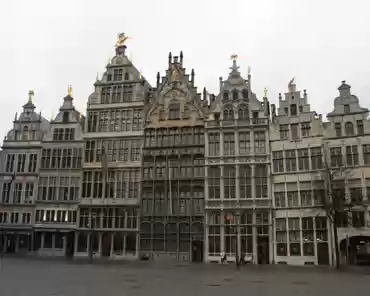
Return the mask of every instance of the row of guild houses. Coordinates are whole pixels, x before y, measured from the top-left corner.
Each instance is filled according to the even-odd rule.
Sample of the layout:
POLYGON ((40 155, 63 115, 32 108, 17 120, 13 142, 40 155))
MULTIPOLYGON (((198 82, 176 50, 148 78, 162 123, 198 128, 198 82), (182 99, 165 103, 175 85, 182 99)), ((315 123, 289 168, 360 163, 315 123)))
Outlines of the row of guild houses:
POLYGON ((354 264, 370 252, 370 218, 369 214, 370 176, 370 133, 369 110, 360 106, 359 99, 351 93, 351 87, 343 80, 332 110, 325 121, 311 109, 306 91, 300 92, 292 79, 284 96, 279 94, 278 105, 270 104, 267 93, 260 99, 253 91, 250 69, 245 80, 240 72, 235 54, 227 79, 220 77, 218 95, 197 91, 194 70, 185 71, 183 52, 178 56, 169 55, 167 69, 162 77, 158 72, 155 86, 151 86, 126 55, 126 36, 120 33, 116 46, 116 53, 106 66, 105 73, 94 82, 95 91, 88 97, 86 117, 75 109, 71 87, 56 116, 49 121, 35 111, 34 96, 32 90, 21 114, 15 116, 12 128, 4 139, 0 159, 0 252, 40 256, 87 258, 174 260, 200 262, 218 262, 224 252, 230 262, 242 257, 256 264, 326 265, 335 263, 335 242, 339 247, 341 261, 354 264), (332 201, 336 193, 340 197, 340 207, 332 201))

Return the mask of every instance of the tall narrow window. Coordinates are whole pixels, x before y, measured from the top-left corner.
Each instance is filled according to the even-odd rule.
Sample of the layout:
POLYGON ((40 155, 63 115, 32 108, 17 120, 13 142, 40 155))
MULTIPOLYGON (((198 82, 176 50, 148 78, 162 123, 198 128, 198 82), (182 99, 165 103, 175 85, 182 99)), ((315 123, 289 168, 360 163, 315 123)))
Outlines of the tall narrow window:
POLYGON ((291 130, 292 140, 295 140, 299 139, 299 133, 298 124, 291 124, 291 130))
POLYGON ((351 122, 347 122, 345 125, 345 132, 347 136, 351 136, 354 135, 354 127, 352 123, 351 122))
POLYGON ((69 112, 65 112, 67 111, 63 112, 63 123, 68 123, 69 121, 69 112))
POLYGON ((291 104, 290 107, 290 115, 292 116, 296 116, 297 114, 297 105, 295 104, 291 104))
POLYGON ((357 127, 357 134, 359 135, 363 135, 364 133, 364 129, 363 120, 358 120, 356 121, 357 127))
POLYGON ((342 132, 341 123, 335 123, 335 128, 336 136, 338 137, 342 136, 342 132))
POLYGON ((258 154, 265 153, 266 151, 266 140, 265 133, 264 131, 260 131, 258 132, 254 132, 254 153, 258 154))
POLYGON ((250 132, 239 132, 239 154, 242 155, 246 155, 250 153, 250 132))
POLYGON ((304 137, 310 137, 311 135, 311 126, 310 122, 305 122, 301 123, 301 136, 304 137))
POLYGON ((341 167, 343 165, 343 161, 341 147, 332 147, 334 148, 330 148, 330 152, 331 164, 332 167, 341 167))
POLYGON ((234 133, 225 133, 224 136, 224 155, 235 155, 235 142, 234 133))
POLYGON ((289 125, 285 124, 284 125, 280 125, 280 138, 281 140, 285 140, 289 138, 289 125))

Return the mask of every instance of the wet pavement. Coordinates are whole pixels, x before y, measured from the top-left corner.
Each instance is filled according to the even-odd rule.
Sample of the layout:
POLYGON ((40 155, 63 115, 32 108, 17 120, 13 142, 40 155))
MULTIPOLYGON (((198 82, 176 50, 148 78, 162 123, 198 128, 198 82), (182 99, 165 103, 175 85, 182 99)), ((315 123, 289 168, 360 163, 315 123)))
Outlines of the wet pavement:
POLYGON ((337 271, 326 268, 275 266, 244 266, 239 271, 232 265, 200 265, 152 262, 113 264, 89 264, 78 262, 55 261, 5 258, 0 261, 0 296, 7 296, 132 296, 170 296, 174 295, 209 296, 256 295, 260 296, 275 295, 314 296, 326 295, 347 296, 355 291, 362 293, 369 291, 370 284, 370 269, 356 269, 349 271, 337 271))

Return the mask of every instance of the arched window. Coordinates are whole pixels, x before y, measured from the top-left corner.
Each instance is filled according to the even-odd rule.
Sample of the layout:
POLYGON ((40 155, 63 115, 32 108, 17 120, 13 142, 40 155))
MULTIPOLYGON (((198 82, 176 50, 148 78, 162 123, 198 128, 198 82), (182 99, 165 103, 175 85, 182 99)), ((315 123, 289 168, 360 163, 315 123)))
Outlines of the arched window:
POLYGON ((223 112, 223 120, 227 121, 227 120, 231 121, 229 120, 234 120, 234 113, 233 109, 225 109, 223 112))
POLYGON ((244 105, 240 105, 242 106, 239 106, 238 111, 238 120, 245 120, 249 118, 249 113, 248 106, 244 105))
POLYGON ((22 134, 22 140, 28 140, 29 136, 29 131, 28 126, 24 126, 22 134))
POLYGON ((354 127, 352 123, 351 122, 347 122, 345 125, 345 131, 346 135, 354 135, 354 127))

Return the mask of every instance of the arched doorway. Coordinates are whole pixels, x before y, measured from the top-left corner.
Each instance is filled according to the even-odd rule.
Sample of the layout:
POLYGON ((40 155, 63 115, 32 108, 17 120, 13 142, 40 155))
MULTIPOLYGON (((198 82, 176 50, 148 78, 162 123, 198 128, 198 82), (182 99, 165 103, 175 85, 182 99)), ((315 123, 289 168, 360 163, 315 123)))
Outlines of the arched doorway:
POLYGON ((340 242, 340 250, 342 258, 345 258, 345 262, 350 265, 370 265, 370 236, 349 236, 340 242))

